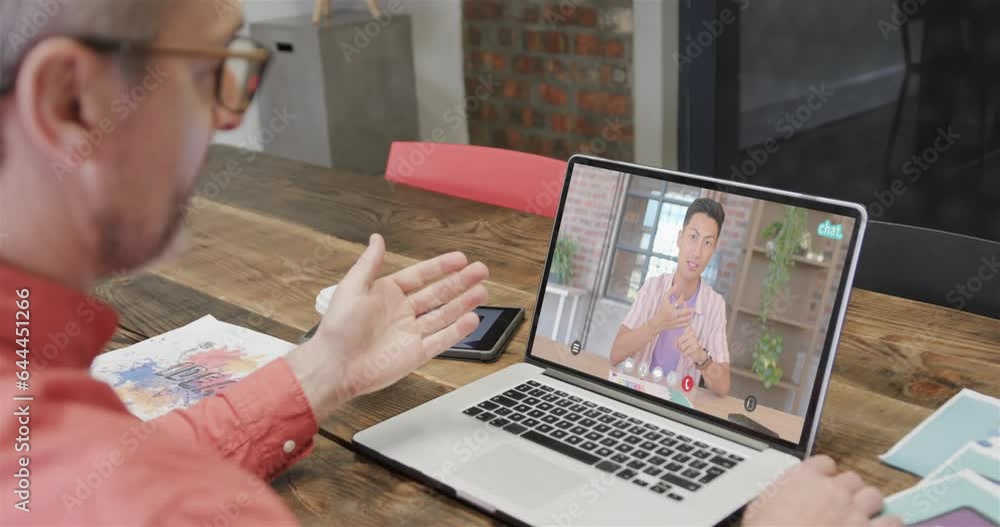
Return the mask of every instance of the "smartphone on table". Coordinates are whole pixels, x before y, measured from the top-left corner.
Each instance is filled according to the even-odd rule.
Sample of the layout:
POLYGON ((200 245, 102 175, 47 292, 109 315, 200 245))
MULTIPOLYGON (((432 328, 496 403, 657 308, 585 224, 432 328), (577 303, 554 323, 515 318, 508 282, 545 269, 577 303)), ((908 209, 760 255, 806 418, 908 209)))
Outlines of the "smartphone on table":
POLYGON ((475 309, 475 313, 479 316, 480 322, 478 327, 467 337, 461 342, 438 356, 442 358, 455 358, 491 362, 497 359, 523 319, 524 315, 524 308, 519 308, 488 306, 482 306, 475 309))

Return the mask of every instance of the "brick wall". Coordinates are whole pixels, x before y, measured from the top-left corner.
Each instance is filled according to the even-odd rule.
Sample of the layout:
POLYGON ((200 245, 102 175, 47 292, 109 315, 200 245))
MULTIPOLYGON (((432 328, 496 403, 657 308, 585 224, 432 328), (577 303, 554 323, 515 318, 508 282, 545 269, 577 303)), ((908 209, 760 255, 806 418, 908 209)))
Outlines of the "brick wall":
POLYGON ((729 306, 735 299, 737 282, 742 264, 745 256, 743 251, 745 247, 751 220, 753 199, 729 194, 723 196, 722 202, 726 215, 725 221, 716 252, 719 269, 713 288, 724 297, 729 306))
POLYGON ((632 0, 463 0, 464 57, 467 94, 472 94, 484 75, 494 78, 499 88, 484 103, 471 106, 468 117, 471 143, 539 154, 564 159, 577 152, 630 161, 634 159, 634 139, 632 91, 632 0))
POLYGON ((579 248, 574 261, 574 279, 570 285, 594 291, 599 281, 598 271, 601 264, 602 251, 614 225, 613 210, 616 204, 621 177, 610 177, 600 169, 580 166, 576 170, 567 199, 567 203, 560 228, 560 238, 569 238, 577 242, 579 248))
MULTIPOLYGON (((560 230, 560 237, 568 236, 581 246, 574 263, 575 276, 572 285, 588 289, 595 288, 599 278, 597 274, 601 263, 603 245, 608 236, 613 236, 615 205, 618 200, 617 188, 618 180, 587 171, 586 167, 579 167, 567 198, 567 204, 560 230)), ((750 225, 753 201, 749 198, 725 194, 722 202, 726 212, 726 219, 721 239, 715 256, 719 270, 713 286, 728 302, 732 302, 744 256, 743 250, 750 225)))

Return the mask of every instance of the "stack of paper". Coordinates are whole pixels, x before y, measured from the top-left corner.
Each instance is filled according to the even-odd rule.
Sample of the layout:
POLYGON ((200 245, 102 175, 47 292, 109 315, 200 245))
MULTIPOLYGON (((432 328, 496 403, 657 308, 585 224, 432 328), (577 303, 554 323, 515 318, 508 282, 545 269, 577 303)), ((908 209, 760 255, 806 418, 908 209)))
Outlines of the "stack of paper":
POLYGON ((288 353, 294 345, 276 338, 238 326, 219 321, 210 315, 185 326, 129 347, 106 353, 96 358, 91 367, 92 376, 111 385, 132 413, 141 419, 149 420, 175 409, 188 407, 204 397, 209 396, 245 377, 265 364, 288 353))
POLYGON ((940 526, 975 527, 1000 527, 1000 400, 969 390, 962 390, 880 457, 883 462, 925 478, 919 484, 888 498, 883 513, 900 516, 906 525, 923 527, 940 526))

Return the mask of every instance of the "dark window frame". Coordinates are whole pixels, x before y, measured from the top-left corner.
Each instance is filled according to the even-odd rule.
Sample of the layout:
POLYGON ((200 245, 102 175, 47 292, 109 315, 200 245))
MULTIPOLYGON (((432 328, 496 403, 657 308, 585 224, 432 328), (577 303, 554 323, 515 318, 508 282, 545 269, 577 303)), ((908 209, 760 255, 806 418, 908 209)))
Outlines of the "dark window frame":
MULTIPOLYGON (((646 260, 643 266, 640 286, 646 282, 652 258, 658 258, 678 262, 676 257, 654 251, 655 240, 659 230, 660 216, 663 210, 664 203, 688 207, 695 199, 687 200, 667 196, 665 192, 661 195, 632 191, 630 187, 632 182, 631 177, 625 190, 624 197, 617 213, 618 223, 606 272, 604 278, 602 297, 609 300, 631 305, 633 301, 621 297, 610 291, 612 283, 612 274, 615 267, 614 263, 619 252, 645 256, 646 260), (648 249, 643 249, 626 245, 620 242, 621 232, 624 222, 622 217, 625 211, 626 203, 629 197, 657 201, 656 211, 648 249)), ((664 192, 668 186, 664 181, 664 192)))

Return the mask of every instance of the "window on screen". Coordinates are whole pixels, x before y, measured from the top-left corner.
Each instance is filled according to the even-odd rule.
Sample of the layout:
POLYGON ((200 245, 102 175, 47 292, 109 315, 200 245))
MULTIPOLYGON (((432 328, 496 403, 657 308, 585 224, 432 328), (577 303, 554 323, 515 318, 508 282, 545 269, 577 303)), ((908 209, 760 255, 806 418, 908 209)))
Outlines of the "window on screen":
MULTIPOLYGON (((608 271, 605 294, 607 298, 627 302, 633 302, 646 277, 675 272, 677 260, 677 247, 674 241, 677 232, 682 226, 685 213, 693 200, 699 197, 697 189, 656 180, 636 177, 631 179, 620 213, 619 226, 612 263, 608 271)), ((713 260, 706 271, 704 278, 711 285, 717 273, 717 260, 713 260)))

